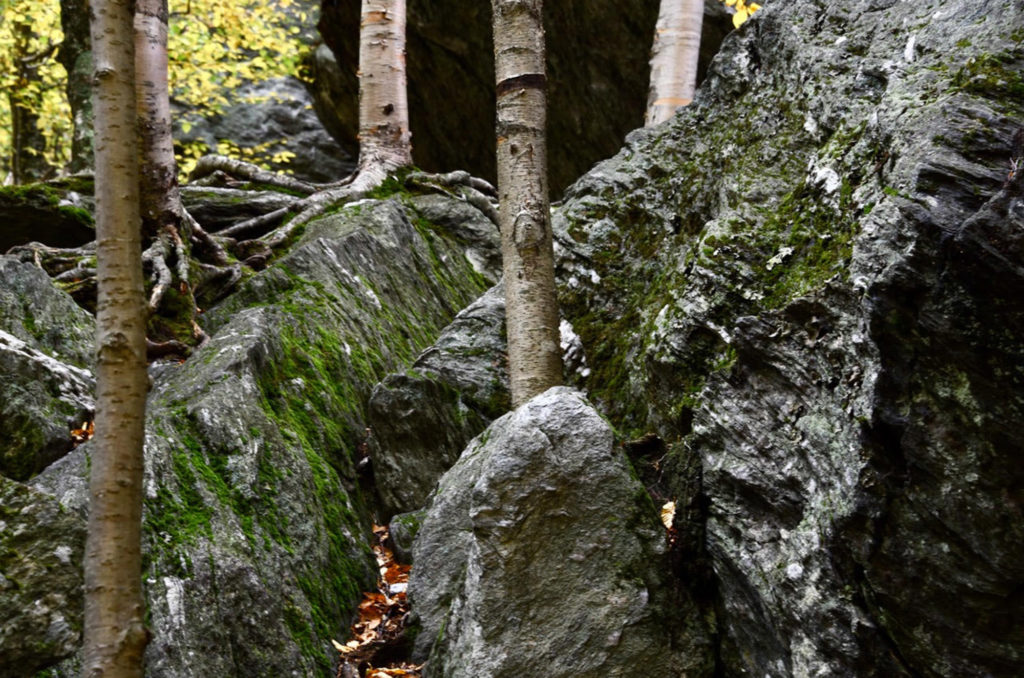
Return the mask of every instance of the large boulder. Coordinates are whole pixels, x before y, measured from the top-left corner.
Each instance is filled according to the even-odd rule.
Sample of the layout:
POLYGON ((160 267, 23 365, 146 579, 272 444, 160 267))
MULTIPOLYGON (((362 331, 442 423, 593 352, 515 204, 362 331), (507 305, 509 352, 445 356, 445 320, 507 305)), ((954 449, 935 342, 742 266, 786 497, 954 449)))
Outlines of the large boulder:
POLYGON ((557 386, 497 420, 469 445, 459 460, 440 480, 414 544, 410 598, 422 624, 415 645, 420 659, 429 657, 425 675, 458 678, 469 676, 517 678, 523 676, 581 677, 674 676, 668 638, 663 582, 666 539, 653 504, 615 444, 610 427, 576 390, 557 386))
POLYGON ((57 289, 42 270, 8 256, 0 256, 0 375, 0 422, 0 475, 25 481, 73 448, 72 430, 92 419, 94 379, 90 371, 94 326, 93 317, 75 305, 69 296, 57 289))
MULTIPOLYGON (((374 483, 382 517, 420 509, 441 476, 457 459, 469 440, 478 434, 494 419, 508 411, 510 399, 506 352, 504 290, 500 283, 461 311, 432 345, 421 354, 408 370, 389 376, 374 388, 369 405, 369 424, 373 432, 370 447, 374 470, 374 483)), ((570 374, 585 374, 588 369, 579 338, 568 321, 562 320, 560 328, 564 370, 570 374)))
POLYGON ((1020 172, 1024 14, 1020 2, 951 0, 938 6, 880 0, 824 4, 794 0, 768 4, 725 42, 695 102, 665 125, 635 133, 619 156, 598 166, 570 189, 554 220, 562 267, 561 306, 580 334, 593 373, 577 382, 626 434, 657 433, 668 452, 652 462, 678 498, 677 530, 688 538, 679 567, 707 626, 696 635, 714 638, 719 675, 1010 676, 1020 671, 1024 640, 1017 618, 1024 564, 1019 433, 1012 428, 1024 416, 1020 230, 1023 208, 1020 172))
POLYGON ((77 648, 82 625, 82 556, 85 538, 85 521, 82 516, 65 509, 52 497, 0 475, 0 678, 24 678, 73 653, 77 648))
POLYGON ((95 236, 94 220, 92 214, 92 182, 89 178, 70 177, 49 182, 19 186, 0 187, 0 255, 14 247, 35 241, 55 247, 76 247, 93 240, 95 236))
POLYGON ((0 329, 0 372, 4 377, 0 386, 0 418, 3 422, 0 432, 0 475, 19 480, 26 480, 68 452, 73 446, 72 431, 92 419, 94 380, 91 372, 62 363, 42 352, 33 349, 24 342, 0 329))
MULTIPOLYGON (((545 3, 544 20, 547 35, 548 121, 550 185, 557 194, 595 162, 618 151, 626 132, 642 124, 648 94, 649 58, 659 3, 655 0, 624 3, 613 0, 563 0, 545 3)), ((411 1, 408 8, 407 51, 410 115, 416 164, 428 170, 443 171, 461 167, 493 181, 495 174, 494 133, 495 97, 490 3, 449 0, 411 1)), ((357 150, 359 0, 322 1, 319 29, 333 56, 321 47, 312 60, 318 111, 330 131, 351 154, 357 150)), ((706 0, 701 59, 702 72, 733 25, 719 0, 706 0)))
POLYGON ((78 307, 71 297, 57 289, 44 271, 30 264, 23 263, 11 256, 0 256, 0 329, 26 343, 31 349, 45 353, 56 359, 79 368, 88 368, 92 365, 95 328, 92 315, 78 307))
POLYGON ((181 146, 200 143, 211 152, 216 152, 222 143, 228 143, 227 151, 246 150, 246 159, 277 171, 289 172, 297 178, 313 182, 332 182, 348 176, 354 168, 353 157, 335 141, 320 122, 313 108, 311 96, 302 81, 294 77, 279 77, 243 85, 229 95, 233 103, 217 114, 208 117, 182 110, 176 117, 175 143, 181 146))
MULTIPOLYGON (((343 636, 363 591, 372 587, 376 570, 371 554, 368 504, 357 467, 366 439, 366 401, 374 384, 410 362, 460 310, 494 282, 475 272, 456 240, 397 200, 369 200, 310 223, 294 250, 202 317, 211 341, 185 362, 151 365, 154 385, 148 401, 144 524, 145 586, 153 638, 147 649, 147 676, 335 675, 336 657, 329 640, 343 636)), ((70 510, 84 511, 88 500, 84 482, 92 443, 82 446, 32 480, 34 487, 59 498, 70 510)))
POLYGON ((441 475, 455 463, 466 444, 490 422, 508 410, 508 376, 504 356, 506 348, 500 331, 504 326, 504 293, 500 286, 492 289, 459 313, 433 344, 417 358, 409 370, 389 376, 374 388, 369 403, 369 425, 373 433, 371 450, 376 491, 384 517, 421 508, 441 475))

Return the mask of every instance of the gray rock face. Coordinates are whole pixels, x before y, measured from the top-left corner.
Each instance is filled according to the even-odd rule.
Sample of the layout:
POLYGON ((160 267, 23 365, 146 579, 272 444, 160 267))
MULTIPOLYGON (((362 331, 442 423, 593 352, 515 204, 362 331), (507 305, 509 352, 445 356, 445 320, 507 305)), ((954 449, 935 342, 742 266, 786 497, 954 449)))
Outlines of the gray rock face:
POLYGON ((508 376, 504 360, 505 348, 500 331, 504 322, 503 292, 501 286, 493 288, 457 315, 432 346, 419 356, 409 371, 390 376, 374 388, 369 405, 369 425, 373 432, 371 452, 376 490, 385 516, 421 508, 439 478, 458 458, 466 443, 509 407, 508 376))
POLYGON ((334 181, 348 176, 354 168, 354 161, 325 130, 312 107, 312 101, 303 83, 294 78, 275 78, 265 81, 248 84, 231 93, 231 99, 238 102, 226 108, 222 114, 209 118, 186 116, 192 127, 186 132, 180 126, 176 129, 175 141, 180 144, 202 140, 213 153, 221 140, 229 140, 241 148, 260 148, 254 159, 273 170, 291 171, 296 178, 316 182, 334 181), (294 154, 288 161, 275 160, 274 155, 283 152, 294 154))
POLYGON ((426 511, 422 509, 417 511, 394 515, 389 522, 388 531, 394 556, 397 562, 407 564, 412 564, 412 549, 415 538, 422 524, 426 511))
POLYGON ((82 558, 85 536, 85 522, 82 517, 63 508, 54 498, 0 475, 0 678, 20 678, 30 675, 73 653, 78 645, 82 622, 82 558))
POLYGON ((82 555, 85 533, 84 517, 63 508, 54 497, 13 480, 26 480, 72 449, 71 429, 92 418, 94 378, 87 368, 92 364, 93 318, 55 287, 45 272, 7 256, 0 256, 0 499, 0 677, 13 678, 29 675, 73 653, 78 645, 82 619, 82 555))
MULTIPOLYGON (((421 219, 410 220, 411 209, 393 201, 365 201, 310 224, 302 240, 286 258, 250 280, 226 302, 204 314, 203 323, 212 340, 183 364, 155 365, 147 419, 144 531, 146 561, 144 575, 153 639, 147 650, 147 675, 154 677, 260 675, 334 676, 336 655, 328 640, 343 635, 363 591, 373 585, 375 569, 369 547, 369 514, 355 466, 365 439, 366 400, 374 383, 410 362, 462 308, 487 287, 453 238, 421 219)), ((32 484, 56 496, 72 510, 85 509, 85 475, 90 445, 85 445, 35 478, 32 484)))
POLYGON ((77 306, 70 296, 57 290, 44 271, 9 256, 0 256, 0 329, 26 343, 29 347, 70 365, 87 369, 93 364, 94 321, 91 315, 77 306))
POLYGON ((423 625, 416 641, 416 653, 431 657, 425 675, 446 677, 597 676, 664 676, 673 674, 659 592, 665 537, 647 493, 631 475, 625 456, 615 450, 612 431, 577 391, 558 386, 499 419, 469 445, 455 466, 441 479, 414 544, 410 597, 423 625))
POLYGON ((0 433, 0 475, 24 481, 67 452, 72 448, 71 430, 92 419, 94 380, 91 372, 65 364, 29 347, 26 343, 0 329, 0 372, 4 377, 0 392, 0 421, 4 421, 0 433))
POLYGON ((183 205, 198 222, 211 231, 218 231, 239 222, 268 213, 281 208, 288 207, 294 203, 295 196, 274 191, 253 191, 222 187, 189 185, 182 187, 181 194, 183 205))
POLYGON ((599 166, 570 189, 554 226, 561 247, 562 307, 580 335, 593 373, 578 382, 626 433, 657 432, 669 445, 663 473, 684 505, 676 526, 691 537, 678 571, 702 569, 686 581, 710 583, 690 590, 708 625, 681 640, 716 636, 720 675, 1013 676, 1024 654, 1024 635, 1015 619, 1024 564, 1019 434, 1010 429, 1024 414, 1020 302, 1020 179, 1007 180, 1021 151, 1022 6, 1005 0, 932 4, 866 1, 835 5, 796 0, 769 4, 725 42, 695 103, 664 126, 635 133, 620 156, 599 166))
MULTIPOLYGON (((63 186, 80 183, 72 178, 31 185, 0 188, 0 254, 7 252, 10 248, 33 241, 42 242, 55 247, 76 247, 93 240, 95 236, 91 195, 83 195, 74 190, 68 190, 63 186)), ((91 180, 87 190, 91 194, 91 180)))
POLYGON ((93 319, 65 294, 56 289, 44 271, 6 256, 0 256, 0 375, 0 458, 0 474, 17 480, 26 480, 69 451, 72 446, 71 430, 92 418, 94 378, 86 367, 92 363, 93 319))
MULTIPOLYGON (((457 314, 433 344, 420 355, 409 369, 390 375, 373 389, 368 406, 368 426, 371 432, 366 449, 373 463, 374 484, 382 520, 399 513, 420 509, 440 475, 452 465, 467 442, 496 417, 508 409, 507 378, 503 357, 505 348, 501 335, 504 319, 504 303, 501 289, 492 289, 457 314)), ((484 279, 493 283, 500 274, 500 243, 495 225, 478 210, 468 204, 435 194, 414 197, 411 202, 418 219, 423 219, 450 234, 464 249, 464 257, 484 279)))

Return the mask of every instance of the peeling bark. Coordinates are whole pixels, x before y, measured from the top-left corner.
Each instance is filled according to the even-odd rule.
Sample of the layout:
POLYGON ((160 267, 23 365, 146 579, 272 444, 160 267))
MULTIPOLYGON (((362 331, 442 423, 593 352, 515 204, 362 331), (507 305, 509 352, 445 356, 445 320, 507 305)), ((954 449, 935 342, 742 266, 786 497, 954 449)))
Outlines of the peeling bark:
POLYGON ((167 42, 168 34, 167 0, 136 0, 134 27, 136 98, 139 123, 140 155, 140 200, 143 231, 148 241, 156 238, 161 231, 167 228, 177 229, 181 222, 181 205, 173 147, 169 99, 167 42))
POLYGON ((390 171, 412 165, 405 55, 406 27, 406 0, 363 0, 360 33, 359 157, 358 174, 371 173, 380 184, 390 171))

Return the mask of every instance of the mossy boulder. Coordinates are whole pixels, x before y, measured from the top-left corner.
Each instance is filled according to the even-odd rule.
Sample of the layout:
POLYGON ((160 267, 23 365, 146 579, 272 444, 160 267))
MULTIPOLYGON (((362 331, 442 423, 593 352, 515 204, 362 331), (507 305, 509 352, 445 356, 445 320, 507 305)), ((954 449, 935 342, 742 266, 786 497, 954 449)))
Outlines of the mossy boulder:
MULTIPOLYGON (((329 639, 343 636, 364 590, 372 588, 376 569, 372 559, 369 502, 356 464, 365 453, 367 400, 374 383, 411 362, 457 312, 492 283, 475 272, 456 239, 420 219, 413 208, 395 199, 364 201, 311 223, 295 249, 201 318, 212 340, 183 363, 157 363, 150 367, 154 385, 148 403, 144 526, 145 582, 153 639, 147 650, 148 675, 335 675, 336 656, 329 639)), ((33 481, 71 506, 83 511, 86 501, 84 478, 91 446, 86 444, 33 481)))
POLYGON ((72 430, 92 419, 94 379, 91 371, 94 322, 90 315, 75 305, 69 296, 57 289, 42 270, 7 256, 0 256, 0 374, 0 422, 0 474, 23 482, 66 453, 73 447, 72 430))
POLYGON ((76 651, 82 628, 82 558, 85 540, 85 521, 83 517, 62 507, 54 497, 0 476, 0 675, 4 678, 20 678, 31 675, 76 651))
POLYGON ((1019 439, 1009 428, 1024 415, 1020 303, 1020 176, 1012 170, 1021 153, 1022 99, 1014 94, 1024 56, 1021 6, 1004 0, 943 2, 941 7, 875 0, 829 5, 796 0, 767 4, 726 41, 694 103, 666 124, 631 134, 625 149, 572 185, 555 217, 563 309, 582 339, 592 373, 575 381, 629 437, 654 432, 667 446, 652 470, 684 504, 676 529, 689 537, 678 572, 690 588, 692 610, 680 642, 715 656, 723 675, 1012 675, 1024 652, 1024 637, 1003 623, 1019 605, 1024 521, 1012 497, 1020 486, 1019 439))
POLYGON ((77 247, 94 239, 95 233, 93 215, 92 182, 91 178, 72 177, 51 182, 0 188, 0 255, 15 246, 33 242, 40 242, 53 247, 77 247))

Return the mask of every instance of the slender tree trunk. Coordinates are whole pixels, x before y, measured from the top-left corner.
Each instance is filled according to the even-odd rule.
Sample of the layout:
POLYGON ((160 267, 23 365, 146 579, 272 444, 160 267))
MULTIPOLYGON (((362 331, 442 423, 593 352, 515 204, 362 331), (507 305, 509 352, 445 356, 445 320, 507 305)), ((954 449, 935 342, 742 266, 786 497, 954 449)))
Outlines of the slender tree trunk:
POLYGON ((678 108, 688 105, 693 100, 696 85, 704 6, 704 0, 661 0, 655 35, 652 48, 650 93, 645 121, 647 126, 655 125, 670 118, 678 108))
POLYGON ((147 635, 144 625, 140 554, 143 464, 143 429, 147 383, 145 356, 145 308, 141 262, 138 157, 134 77, 133 0, 92 0, 92 39, 95 68, 96 211, 97 215, 97 385, 95 435, 91 460, 89 521, 85 560, 84 678, 140 678, 147 635))
POLYGON ((41 181, 53 172, 43 153, 47 141, 38 127, 38 100, 26 94, 32 85, 39 85, 41 78, 39 72, 40 61, 52 55, 48 52, 34 54, 29 52, 33 36, 32 26, 28 23, 19 23, 14 26, 15 43, 13 52, 16 64, 18 86, 7 93, 11 118, 11 170, 14 184, 20 184, 41 181))
POLYGON ((135 36, 135 73, 137 108, 140 134, 140 200, 143 231, 147 239, 154 239, 168 230, 176 232, 180 226, 182 209, 173 146, 169 93, 167 40, 168 36, 168 13, 167 0, 137 0, 134 24, 135 36))
POLYGON ((405 55, 406 27, 406 0, 362 0, 359 63, 360 72, 359 131, 360 154, 358 172, 371 174, 378 184, 393 170, 412 165, 405 55))
POLYGON ((60 0, 61 24, 64 37, 57 56, 68 74, 66 91, 73 118, 73 130, 71 142, 71 159, 67 167, 69 172, 77 172, 91 168, 94 162, 92 96, 91 80, 92 76, 92 56, 89 32, 89 0, 60 0))
POLYGON ((513 407, 562 382, 562 368, 559 338, 559 318, 555 288, 547 177, 546 138, 546 84, 542 0, 492 0, 497 96, 497 158, 500 229, 501 233, 510 377, 513 407))

